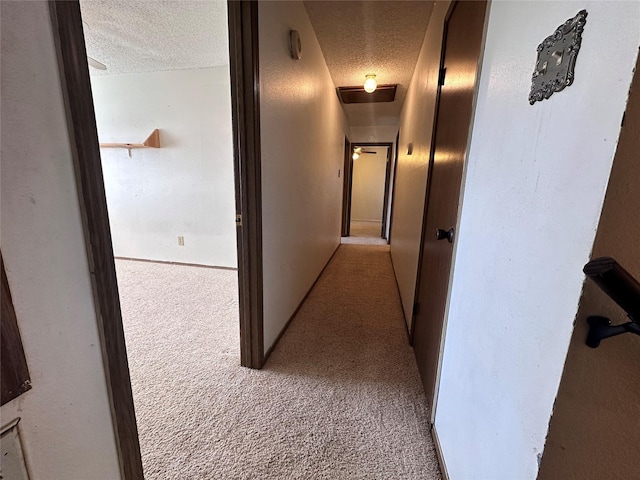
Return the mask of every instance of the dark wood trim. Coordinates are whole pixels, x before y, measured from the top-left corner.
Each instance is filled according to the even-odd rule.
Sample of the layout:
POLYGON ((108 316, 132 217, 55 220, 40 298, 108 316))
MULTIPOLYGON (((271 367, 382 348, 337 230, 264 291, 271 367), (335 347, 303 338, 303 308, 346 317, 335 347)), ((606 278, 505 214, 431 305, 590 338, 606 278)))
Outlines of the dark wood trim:
POLYGON ((277 345, 284 334, 287 330, 311 292, 312 292, 317 283, 328 266, 330 264, 341 245, 339 244, 336 248, 315 280, 302 299, 297 306, 293 313, 289 318, 280 333, 266 353, 264 358, 263 365, 265 364, 277 345))
POLYGON ((349 148, 349 152, 347 156, 348 168, 347 166, 348 176, 348 184, 347 191, 348 189, 347 212, 347 220, 346 218, 347 226, 347 235, 345 236, 350 236, 350 232, 351 216, 352 207, 353 175, 354 163, 351 151, 354 144, 350 143, 349 148))
POLYGON ((30 377, 13 303, 10 288, 5 269, 2 255, 0 252, 1 282, 1 311, 0 332, 1 376, 0 374, 1 386, 0 391, 1 405, 5 404, 31 389, 30 377))
POLYGON ((387 151, 386 169, 385 176, 385 184, 384 189, 382 221, 381 228, 381 237, 386 239, 387 238, 386 234, 387 220, 389 204, 389 197, 390 181, 391 171, 392 151, 392 147, 389 147, 387 151))
POLYGON ((395 146, 395 156, 393 170, 393 176, 391 196, 390 205, 389 229, 389 233, 387 239, 387 243, 391 245, 392 230, 394 211, 394 204, 396 188, 397 170, 398 165, 399 161, 399 149, 400 129, 396 135, 395 146))
POLYGON ((352 170, 351 147, 351 143, 346 135, 345 140, 343 170, 343 192, 342 215, 342 219, 341 236, 345 237, 350 235, 350 221, 351 199, 351 176, 352 170))
MULTIPOLYGON (((434 107, 433 121, 428 168, 427 182, 425 192, 425 200, 423 208, 421 234, 418 261, 418 268, 416 276, 416 283, 414 293, 414 307, 419 299, 420 286, 422 274, 421 267, 423 259, 424 244, 426 232, 425 231, 429 204, 428 200, 431 187, 432 174, 436 144, 435 142, 437 130, 437 121, 439 109, 442 85, 438 84, 437 88, 436 99, 434 107)), ((453 1, 449 7, 447 14, 446 13, 442 36, 441 51, 439 66, 439 71, 443 68, 444 64, 447 34, 449 20, 458 1, 453 1)), ((410 332, 410 343, 413 344, 415 325, 415 307, 412 312, 412 316, 410 332)))
POLYGON ((155 260, 129 257, 114 256, 115 259, 139 262, 152 263, 171 265, 185 266, 203 268, 212 269, 233 271, 237 271, 238 269, 234 267, 215 266, 211 265, 200 264, 180 262, 155 260))
POLYGON ((258 3, 254 1, 229 1, 227 3, 228 13, 232 109, 236 206, 236 212, 239 217, 237 224, 238 267, 240 312, 241 365, 246 367, 260 368, 264 362, 263 309, 262 218, 260 124, 258 30, 258 3))
POLYGON ((86 251, 92 280, 97 318, 109 398, 112 411, 116 443, 122 478, 128 480, 143 479, 143 472, 123 329, 109 222, 92 95, 84 39, 79 1, 56 0, 50 2, 50 9, 68 129, 85 237, 86 251))

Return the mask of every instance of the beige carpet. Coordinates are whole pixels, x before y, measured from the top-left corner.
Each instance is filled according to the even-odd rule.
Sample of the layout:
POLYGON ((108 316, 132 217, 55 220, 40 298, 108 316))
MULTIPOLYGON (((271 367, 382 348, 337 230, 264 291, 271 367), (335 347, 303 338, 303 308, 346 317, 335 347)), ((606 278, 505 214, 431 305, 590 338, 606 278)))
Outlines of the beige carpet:
POLYGON ((350 236, 341 238, 341 243, 344 244, 376 245, 387 245, 387 241, 381 237, 381 222, 363 221, 354 221, 356 220, 350 222, 350 236))
POLYGON ((440 479, 433 445, 427 426, 428 410, 413 355, 408 343, 387 246, 342 245, 261 372, 239 367, 236 272, 203 268, 118 260, 117 267, 145 475, 146 479, 440 479))

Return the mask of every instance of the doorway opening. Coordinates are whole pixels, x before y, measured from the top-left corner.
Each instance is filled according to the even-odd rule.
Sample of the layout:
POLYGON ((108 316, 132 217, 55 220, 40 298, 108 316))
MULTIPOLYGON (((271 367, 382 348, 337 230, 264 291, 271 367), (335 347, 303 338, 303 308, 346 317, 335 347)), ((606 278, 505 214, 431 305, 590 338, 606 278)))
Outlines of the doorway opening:
POLYGON ((238 126, 232 84, 245 78, 234 69, 238 55, 229 46, 235 10, 220 2, 134 2, 123 13, 121 4, 58 1, 50 4, 70 137, 98 317, 118 451, 124 478, 142 478, 143 463, 149 479, 154 472, 169 471, 176 451, 191 452, 206 446, 194 435, 194 445, 180 436, 183 415, 166 416, 166 411, 199 412, 201 404, 217 394, 210 386, 240 365, 255 366, 240 347, 240 343, 255 340, 242 337, 246 290, 241 286, 247 264, 239 253, 259 244, 244 246, 244 235, 237 234, 247 202, 237 202, 236 194, 247 170, 238 166, 234 139, 238 126), (189 29, 176 28, 175 22, 190 22, 189 29))
POLYGON ((343 237, 354 237, 347 239, 343 238, 343 243, 358 243, 364 239, 374 240, 379 243, 386 244, 388 236, 389 204, 391 195, 390 188, 390 182, 393 147, 393 143, 356 143, 350 144, 347 139, 345 143, 345 176, 343 202, 343 228, 343 237))

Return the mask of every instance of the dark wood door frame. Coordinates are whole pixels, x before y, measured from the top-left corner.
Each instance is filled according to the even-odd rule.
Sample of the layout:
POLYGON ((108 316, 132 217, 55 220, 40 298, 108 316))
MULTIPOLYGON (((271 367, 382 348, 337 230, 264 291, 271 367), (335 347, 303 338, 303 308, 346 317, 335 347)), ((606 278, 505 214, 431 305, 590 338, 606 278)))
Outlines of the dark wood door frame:
MULTIPOLYGON (((422 268, 424 257, 423 253, 427 235, 431 238, 434 233, 426 231, 429 208, 429 197, 432 187, 432 171, 434 167, 434 157, 436 149, 436 139, 442 86, 438 85, 435 104, 431 146, 428 171, 428 176, 423 214, 419 256, 418 261, 418 273, 415 291, 413 317, 409 336, 410 344, 414 345, 417 310, 425 307, 419 305, 419 297, 423 273, 422 268)), ((491 2, 486 2, 483 31, 480 43, 479 59, 476 74, 475 84, 473 88, 473 101, 468 132, 466 150, 464 158, 466 164, 470 145, 469 141, 473 125, 473 117, 480 75, 480 63, 483 55, 489 6, 491 2)), ((452 2, 445 18, 445 23, 443 31, 440 64, 440 69, 444 68, 448 29, 448 25, 455 8, 461 2, 457 0, 452 2)), ((438 366, 436 377, 435 390, 433 398, 427 398, 431 405, 431 414, 430 421, 432 425, 435 418, 440 372, 440 367, 438 366)), ((439 366, 442 356, 442 345, 447 325, 443 325, 442 335, 440 339, 439 366)), ((449 281, 453 270, 453 262, 449 274, 449 281)), ((455 228, 458 229, 459 211, 455 228)), ((426 392, 428 397, 431 392, 426 392)), ((461 183, 465 180, 463 176, 461 183)))
POLYGON ((341 236, 346 237, 350 235, 351 198, 351 193, 352 183, 351 183, 353 164, 351 154, 351 143, 346 135, 345 138, 344 156, 343 167, 343 192, 342 215, 342 219, 341 236))
POLYGON ((120 468, 122 477, 127 480, 143 480, 143 472, 123 328, 108 214, 104 186, 94 108, 85 46, 79 1, 57 0, 50 2, 50 10, 71 148, 85 237, 86 252, 93 286, 99 333, 120 468))
POLYGON ((384 193, 383 206, 382 220, 381 231, 381 238, 387 239, 386 231, 387 225, 389 204, 390 204, 389 194, 391 173, 391 168, 393 149, 392 144, 387 150, 384 193))
MULTIPOLYGON (((121 476, 125 480, 144 480, 124 335, 102 168, 79 0, 52 0, 49 5, 75 174, 89 266, 93 287, 101 347, 121 476)), ((234 158, 238 235, 238 264, 240 301, 241 365, 260 369, 264 361, 262 319, 262 271, 259 100, 258 95, 258 54, 257 3, 228 1, 230 45, 230 60, 234 141, 234 158)))
POLYGON ((258 25, 258 2, 228 1, 231 86, 237 226, 237 237, 240 317, 241 366, 261 369, 265 361, 263 327, 263 284, 262 229, 261 162, 259 78, 258 25))
POLYGON ((4 405, 32 388, 31 380, 12 298, 11 291, 4 265, 3 258, 0 251, 1 296, 0 347, 1 368, 0 381, 0 405, 4 405))
POLYGON ((352 152, 354 147, 388 147, 387 152, 387 160, 385 180, 383 206, 381 238, 384 234, 386 227, 386 221, 389 204, 389 199, 390 161, 393 144, 392 142, 351 142, 348 155, 345 155, 345 171, 350 173, 347 179, 345 174, 343 193, 343 236, 348 236, 349 232, 349 227, 351 220, 351 209, 353 182, 353 163, 352 152), (347 227, 347 235, 344 235, 344 227, 346 221, 347 227), (348 191, 348 198, 344 198, 344 191, 348 191), (348 188, 345 187, 348 182, 348 188))
POLYGON ((396 136, 395 144, 395 148, 393 170, 393 177, 391 194, 390 205, 389 227, 388 231, 389 231, 387 238, 387 243, 391 244, 392 229, 393 221, 394 209, 395 191, 397 175, 397 170, 399 159, 399 149, 400 129, 396 136))

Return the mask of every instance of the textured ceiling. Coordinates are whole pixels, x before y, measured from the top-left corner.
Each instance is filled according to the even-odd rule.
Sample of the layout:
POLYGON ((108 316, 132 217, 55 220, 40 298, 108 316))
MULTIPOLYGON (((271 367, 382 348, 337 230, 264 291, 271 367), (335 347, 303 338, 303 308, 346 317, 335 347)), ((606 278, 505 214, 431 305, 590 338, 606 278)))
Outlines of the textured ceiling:
POLYGON ((81 7, 87 54, 108 67, 106 71, 91 69, 91 75, 132 73, 209 67, 228 65, 228 34, 226 2, 220 0, 208 1, 172 0, 141 1, 137 0, 82 0, 81 7))
POLYGON ((399 83, 395 102, 390 103, 343 105, 352 126, 383 125, 396 125, 424 38, 434 1, 305 1, 305 5, 318 39, 330 72, 336 86, 348 86, 363 85, 367 73, 374 73, 379 84, 399 83))

